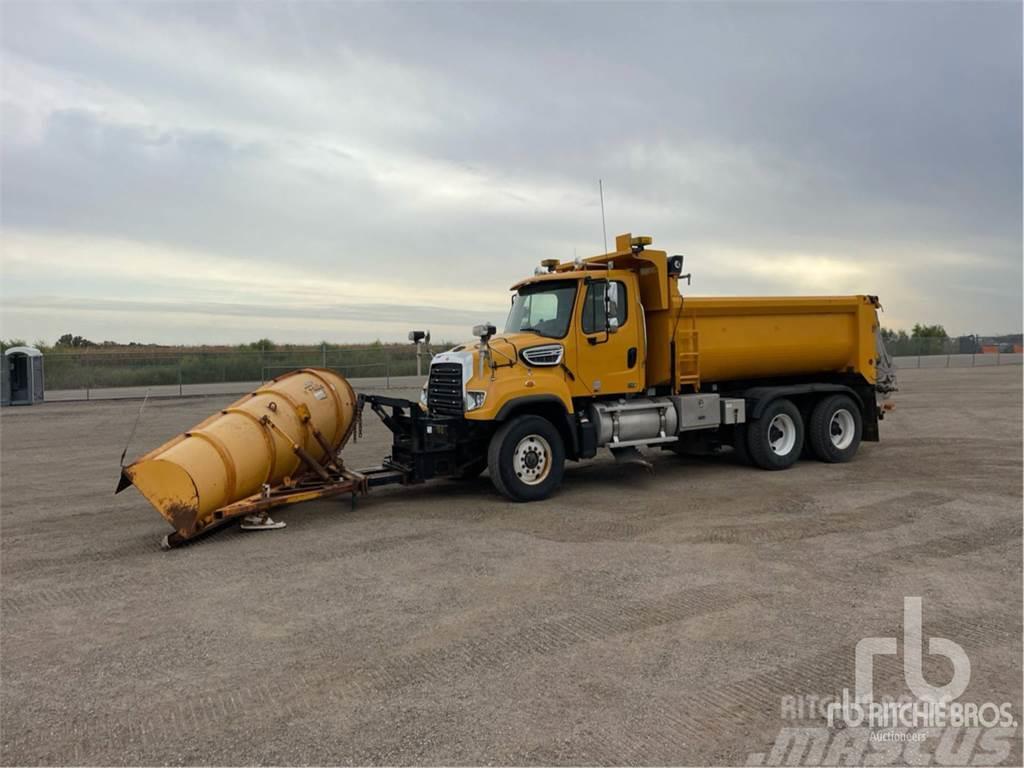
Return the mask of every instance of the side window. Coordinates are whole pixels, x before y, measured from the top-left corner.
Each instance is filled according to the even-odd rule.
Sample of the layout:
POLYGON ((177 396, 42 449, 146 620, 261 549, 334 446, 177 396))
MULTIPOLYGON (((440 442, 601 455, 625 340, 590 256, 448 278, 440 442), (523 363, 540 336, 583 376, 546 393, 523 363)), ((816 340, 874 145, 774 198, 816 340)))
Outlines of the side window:
POLYGON ((615 319, 617 327, 623 327, 628 317, 628 304, 626 286, 622 281, 596 281, 589 284, 584 301, 582 321, 581 325, 583 333, 590 334, 605 331, 605 301, 607 296, 608 310, 608 316, 615 319))

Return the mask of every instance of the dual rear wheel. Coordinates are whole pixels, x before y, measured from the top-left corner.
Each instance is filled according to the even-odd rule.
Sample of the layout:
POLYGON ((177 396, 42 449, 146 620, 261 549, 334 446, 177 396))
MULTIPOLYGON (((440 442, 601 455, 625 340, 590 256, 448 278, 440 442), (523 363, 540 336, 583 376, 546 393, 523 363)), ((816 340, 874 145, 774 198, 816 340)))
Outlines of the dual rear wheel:
POLYGON ((862 432, 862 420, 860 409, 848 395, 838 394, 823 398, 814 405, 806 422, 799 408, 790 400, 783 398, 772 401, 763 411, 760 418, 737 428, 734 445, 739 458, 766 470, 776 470, 788 468, 799 459, 806 443, 811 455, 821 461, 832 463, 849 461, 858 449, 862 432))

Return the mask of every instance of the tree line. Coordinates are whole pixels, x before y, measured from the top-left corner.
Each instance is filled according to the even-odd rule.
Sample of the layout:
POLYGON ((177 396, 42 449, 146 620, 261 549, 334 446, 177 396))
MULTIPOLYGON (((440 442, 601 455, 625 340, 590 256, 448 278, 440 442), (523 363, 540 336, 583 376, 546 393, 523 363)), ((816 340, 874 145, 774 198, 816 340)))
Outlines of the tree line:
POLYGON ((942 324, 928 325, 917 323, 912 328, 909 336, 906 330, 898 330, 882 327, 880 331, 883 339, 887 345, 892 344, 909 342, 912 339, 948 339, 949 337, 942 324))

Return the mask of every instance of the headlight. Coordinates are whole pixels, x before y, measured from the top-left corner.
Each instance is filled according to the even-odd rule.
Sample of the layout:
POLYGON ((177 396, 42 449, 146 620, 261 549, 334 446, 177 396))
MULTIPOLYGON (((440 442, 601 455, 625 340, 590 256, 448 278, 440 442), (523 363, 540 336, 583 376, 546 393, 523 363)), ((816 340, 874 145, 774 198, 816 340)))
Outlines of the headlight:
POLYGON ((420 404, 426 407, 428 403, 427 384, 423 384, 419 398, 420 404))
POLYGON ((465 410, 470 411, 478 409, 484 404, 486 397, 486 391, 480 391, 468 390, 465 395, 465 410))

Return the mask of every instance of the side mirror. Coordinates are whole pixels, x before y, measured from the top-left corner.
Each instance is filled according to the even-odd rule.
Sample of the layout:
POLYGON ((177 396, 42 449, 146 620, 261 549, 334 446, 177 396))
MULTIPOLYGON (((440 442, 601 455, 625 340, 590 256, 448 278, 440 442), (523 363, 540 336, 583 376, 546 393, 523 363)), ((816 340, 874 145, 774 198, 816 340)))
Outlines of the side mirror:
POLYGON ((610 334, 617 332, 619 328, 617 316, 618 298, 618 283, 614 282, 608 282, 605 293, 605 313, 606 317, 605 328, 606 332, 610 334))

